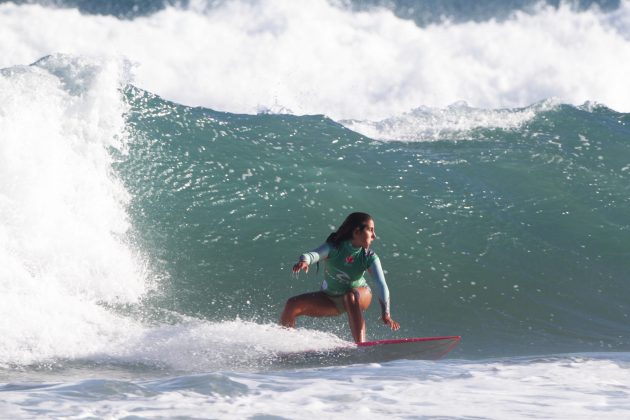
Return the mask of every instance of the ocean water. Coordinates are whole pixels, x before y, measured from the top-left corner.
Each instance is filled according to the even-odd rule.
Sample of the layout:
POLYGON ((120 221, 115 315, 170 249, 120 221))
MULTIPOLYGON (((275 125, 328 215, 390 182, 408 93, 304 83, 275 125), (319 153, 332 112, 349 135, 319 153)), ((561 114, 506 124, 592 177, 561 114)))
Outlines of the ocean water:
POLYGON ((514 418, 621 419, 630 416, 630 82, 630 2, 438 1, 142 1, 116 2, 63 0, 43 2, 0 2, 0 418, 341 418, 356 415, 402 418, 514 418), (350 345, 351 337, 345 318, 300 319, 296 331, 275 325, 287 297, 318 289, 322 274, 291 276, 290 269, 300 253, 316 246, 352 211, 368 211, 375 219, 377 239, 373 245, 384 266, 399 332, 381 326, 376 303, 366 312, 368 339, 462 335, 459 345, 441 361, 398 360, 379 364, 285 365, 277 354, 350 345))

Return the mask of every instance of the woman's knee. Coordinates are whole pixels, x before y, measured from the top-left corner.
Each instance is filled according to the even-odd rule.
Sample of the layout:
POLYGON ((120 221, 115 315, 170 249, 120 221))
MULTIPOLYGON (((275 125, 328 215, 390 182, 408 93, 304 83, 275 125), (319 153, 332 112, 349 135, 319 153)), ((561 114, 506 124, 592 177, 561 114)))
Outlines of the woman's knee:
POLYGON ((354 289, 348 293, 352 295, 348 297, 355 304, 359 305, 362 310, 366 310, 369 306, 371 302, 372 298, 371 290, 367 287, 361 287, 354 289))
POLYGON ((292 297, 288 298, 285 304, 285 310, 293 311, 297 308, 299 307, 299 301, 297 298, 297 296, 292 297))

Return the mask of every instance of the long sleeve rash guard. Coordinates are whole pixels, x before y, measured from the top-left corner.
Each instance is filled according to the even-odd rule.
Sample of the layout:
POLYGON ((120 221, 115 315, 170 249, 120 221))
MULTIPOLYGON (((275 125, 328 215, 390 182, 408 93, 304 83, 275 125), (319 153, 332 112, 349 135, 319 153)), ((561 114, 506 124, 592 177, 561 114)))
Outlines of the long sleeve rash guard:
POLYGON ((371 250, 360 247, 354 248, 349 241, 345 241, 336 248, 326 242, 315 249, 301 255, 299 259, 310 265, 319 261, 325 261, 324 280, 322 284, 322 289, 327 295, 338 296, 346 293, 352 289, 367 285, 364 275, 365 271, 369 272, 375 284, 383 313, 390 314, 389 292, 378 256, 371 250))

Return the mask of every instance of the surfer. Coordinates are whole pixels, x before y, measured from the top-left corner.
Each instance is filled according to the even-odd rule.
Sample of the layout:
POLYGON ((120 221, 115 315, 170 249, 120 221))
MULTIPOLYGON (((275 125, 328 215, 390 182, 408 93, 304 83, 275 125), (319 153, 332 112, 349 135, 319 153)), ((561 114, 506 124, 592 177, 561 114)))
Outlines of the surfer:
POLYGON ((315 249, 300 256, 299 260, 293 267, 293 272, 298 274, 302 270, 308 273, 309 265, 325 260, 324 279, 320 291, 303 294, 289 298, 281 315, 280 324, 286 327, 294 327, 297 317, 304 315, 314 317, 337 316, 347 312, 352 335, 356 343, 365 342, 366 328, 363 312, 369 307, 373 295, 364 277, 365 271, 369 272, 376 285, 382 313, 382 321, 394 331, 400 329, 400 324, 390 317, 389 293, 378 256, 370 248, 370 244, 375 238, 374 221, 368 213, 355 212, 348 216, 336 232, 331 233, 324 244, 315 249))

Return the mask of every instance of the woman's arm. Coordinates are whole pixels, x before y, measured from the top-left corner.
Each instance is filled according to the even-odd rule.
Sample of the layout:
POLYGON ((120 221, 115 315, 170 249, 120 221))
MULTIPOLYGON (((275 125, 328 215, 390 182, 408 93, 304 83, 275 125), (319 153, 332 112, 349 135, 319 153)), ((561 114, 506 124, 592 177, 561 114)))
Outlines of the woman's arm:
POLYGON ((375 258, 368 270, 376 286, 379 302, 381 306, 382 314, 390 314, 390 307, 389 292, 388 287, 386 283, 383 271, 379 259, 375 258))
POLYGON ((390 305, 389 292, 379 258, 375 258, 368 270, 376 285, 379 302, 381 306, 383 322, 388 325, 394 332, 400 328, 400 324, 392 319, 390 315, 390 305))
POLYGON ((326 242, 313 250, 305 253, 300 256, 298 263, 295 264, 293 268, 293 272, 299 272, 301 269, 308 273, 308 266, 319 261, 323 260, 327 258, 330 251, 330 245, 326 242))

